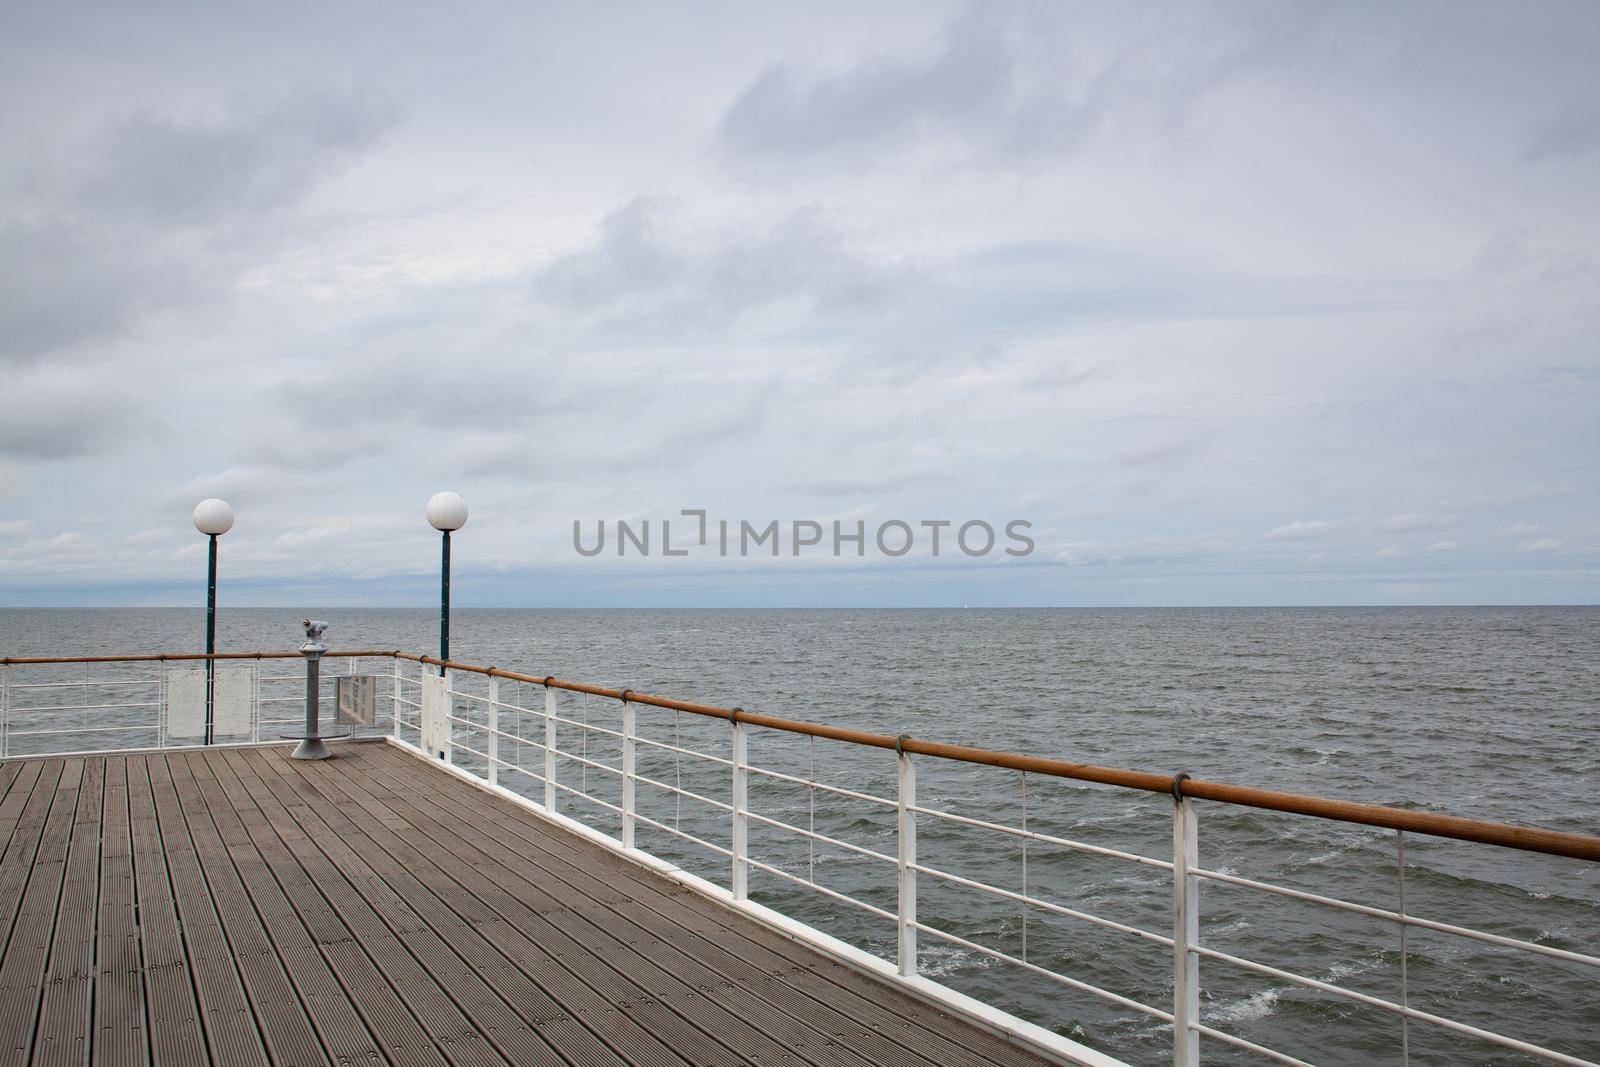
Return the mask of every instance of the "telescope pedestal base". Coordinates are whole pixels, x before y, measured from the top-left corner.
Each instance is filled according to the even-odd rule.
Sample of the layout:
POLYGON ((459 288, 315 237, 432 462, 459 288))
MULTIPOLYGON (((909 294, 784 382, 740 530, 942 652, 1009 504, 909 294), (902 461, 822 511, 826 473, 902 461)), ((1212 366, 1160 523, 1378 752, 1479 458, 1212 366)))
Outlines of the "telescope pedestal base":
POLYGON ((333 754, 321 738, 303 738, 290 755, 295 759, 318 760, 330 758, 333 754))

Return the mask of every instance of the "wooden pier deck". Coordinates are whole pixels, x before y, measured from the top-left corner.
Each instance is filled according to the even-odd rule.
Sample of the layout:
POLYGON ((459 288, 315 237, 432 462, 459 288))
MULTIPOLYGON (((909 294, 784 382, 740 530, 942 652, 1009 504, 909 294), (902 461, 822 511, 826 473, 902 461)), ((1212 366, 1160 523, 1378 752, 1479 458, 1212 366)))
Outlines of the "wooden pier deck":
POLYGON ((285 747, 14 760, 0 766, 0 1064, 572 1064, 1034 1064, 1039 1057, 793 941, 389 745, 341 745, 338 758, 315 764, 291 760, 285 747))

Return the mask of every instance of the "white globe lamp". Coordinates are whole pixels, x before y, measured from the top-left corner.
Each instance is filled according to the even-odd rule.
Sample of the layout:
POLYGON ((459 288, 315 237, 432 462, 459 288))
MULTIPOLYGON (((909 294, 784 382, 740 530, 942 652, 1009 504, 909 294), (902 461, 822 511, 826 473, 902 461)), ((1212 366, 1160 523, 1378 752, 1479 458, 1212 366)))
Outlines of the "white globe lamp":
POLYGON ((467 523, 468 509, 466 501, 459 494, 449 491, 444 491, 433 495, 427 503, 426 514, 429 524, 441 532, 448 533, 461 529, 467 523))
POLYGON ((209 497, 198 504, 193 513, 193 522, 198 531, 209 536, 214 537, 227 533, 234 523, 234 511, 224 500, 209 497))

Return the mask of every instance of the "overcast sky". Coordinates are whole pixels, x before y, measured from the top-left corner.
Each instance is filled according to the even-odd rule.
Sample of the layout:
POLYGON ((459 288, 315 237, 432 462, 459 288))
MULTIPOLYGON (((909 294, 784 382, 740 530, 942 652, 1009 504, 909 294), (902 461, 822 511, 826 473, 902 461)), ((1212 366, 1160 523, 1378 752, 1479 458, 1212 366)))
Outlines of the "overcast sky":
POLYGON ((440 488, 466 495, 473 517, 454 543, 460 605, 1595 603, 1600 585, 1600 4, 1529 4, 421 4, 384 3, 6 4, 0 31, 0 605, 198 603, 205 547, 189 516, 199 498, 223 496, 239 516, 222 545, 224 600, 240 604, 425 604, 439 547, 422 506, 440 488), (1030 557, 877 553, 779 555, 585 558, 572 549, 572 521, 675 519, 688 507, 730 520, 864 523, 1028 519, 1037 548, 1030 557))

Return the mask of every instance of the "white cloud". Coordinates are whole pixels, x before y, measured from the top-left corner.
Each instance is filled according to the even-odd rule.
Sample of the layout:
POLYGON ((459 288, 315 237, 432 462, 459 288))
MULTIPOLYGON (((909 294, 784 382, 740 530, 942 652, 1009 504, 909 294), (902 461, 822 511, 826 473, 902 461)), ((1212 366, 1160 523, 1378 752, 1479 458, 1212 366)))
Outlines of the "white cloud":
POLYGON ((1521 543, 1518 547, 1518 552, 1531 553, 1540 553, 1556 551, 1563 546, 1563 542, 1557 539, 1542 538, 1521 543))
POLYGON ((1331 520, 1314 519, 1316 520, 1296 520, 1270 529, 1262 536, 1269 540, 1303 540, 1320 538, 1333 528, 1334 524, 1331 520))
POLYGON ((1389 516, 1378 524, 1381 529, 1398 532, 1436 531, 1452 528, 1460 521, 1457 517, 1434 512, 1404 512, 1389 516))
POLYGON ((1459 547, 1455 541, 1442 540, 1430 544, 1427 549, 1428 552, 1446 552, 1453 551, 1459 547))
POLYGON ((1377 550, 1373 555, 1377 558, 1399 558, 1408 555, 1408 550, 1401 546, 1395 545, 1388 545, 1377 550))

